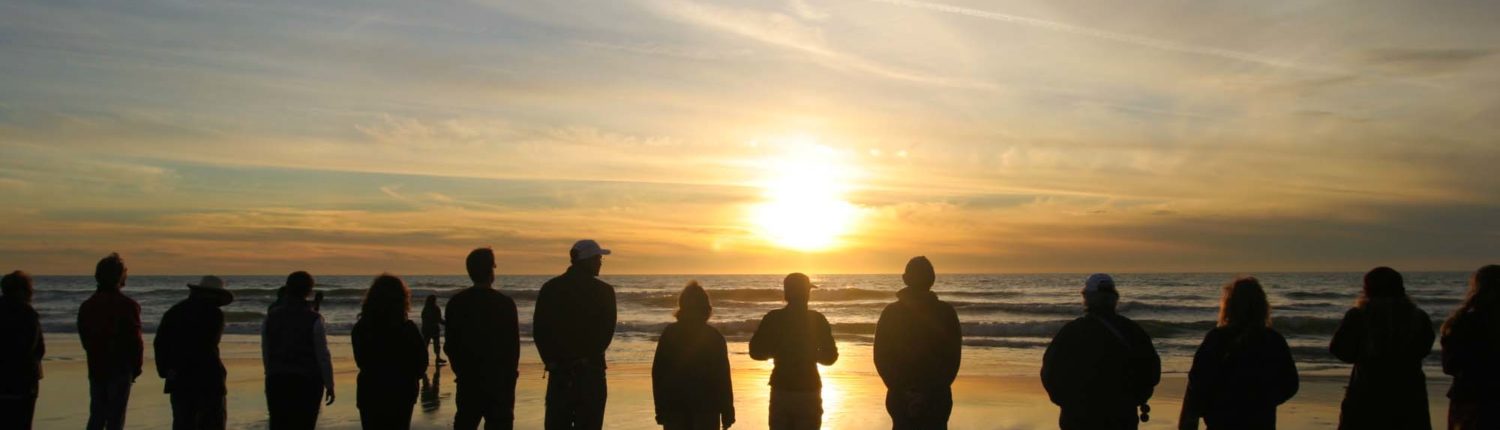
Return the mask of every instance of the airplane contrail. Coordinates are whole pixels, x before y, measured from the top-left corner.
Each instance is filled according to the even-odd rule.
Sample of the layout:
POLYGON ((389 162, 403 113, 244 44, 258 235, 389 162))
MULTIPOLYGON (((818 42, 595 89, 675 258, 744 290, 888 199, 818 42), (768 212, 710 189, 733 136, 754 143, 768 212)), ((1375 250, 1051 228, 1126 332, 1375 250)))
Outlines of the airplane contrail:
POLYGON ((1276 67, 1328 73, 1340 73, 1340 71, 1305 65, 1286 60, 1249 53, 1219 48, 1189 45, 1171 41, 1135 35, 1113 32, 1064 23, 945 4, 911 0, 865 0, 868 1, 948 13, 1062 32, 1179 53, 1215 57, 1276 67))

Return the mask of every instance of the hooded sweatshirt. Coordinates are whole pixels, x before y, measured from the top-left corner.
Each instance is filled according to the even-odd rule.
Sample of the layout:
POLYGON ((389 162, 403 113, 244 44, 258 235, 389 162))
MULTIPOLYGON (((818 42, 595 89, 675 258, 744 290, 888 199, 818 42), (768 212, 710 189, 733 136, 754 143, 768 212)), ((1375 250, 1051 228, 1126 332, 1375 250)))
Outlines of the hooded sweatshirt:
POLYGON ((928 391, 948 388, 955 379, 960 366, 962 334, 957 314, 952 306, 939 300, 931 291, 907 287, 897 293, 898 301, 887 306, 882 313, 876 328, 874 350, 874 359, 877 370, 889 390, 915 390, 928 391))

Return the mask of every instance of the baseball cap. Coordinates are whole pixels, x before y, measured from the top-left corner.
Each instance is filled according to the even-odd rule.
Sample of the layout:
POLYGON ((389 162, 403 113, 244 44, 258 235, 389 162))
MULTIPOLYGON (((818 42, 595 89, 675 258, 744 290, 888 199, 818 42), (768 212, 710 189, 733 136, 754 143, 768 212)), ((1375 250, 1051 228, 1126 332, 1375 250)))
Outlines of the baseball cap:
POLYGON ((1089 293, 1096 292, 1104 288, 1115 289, 1115 283, 1110 275, 1102 273, 1096 273, 1089 276, 1085 284, 1084 292, 1089 293))
POLYGON ((594 240, 587 239, 577 241, 572 247, 570 254, 574 261, 580 261, 599 256, 610 255, 612 251, 603 248, 594 240))
POLYGON ((791 273, 785 277, 783 283, 784 287, 803 286, 810 288, 816 288, 817 286, 813 284, 808 276, 802 273, 791 273))

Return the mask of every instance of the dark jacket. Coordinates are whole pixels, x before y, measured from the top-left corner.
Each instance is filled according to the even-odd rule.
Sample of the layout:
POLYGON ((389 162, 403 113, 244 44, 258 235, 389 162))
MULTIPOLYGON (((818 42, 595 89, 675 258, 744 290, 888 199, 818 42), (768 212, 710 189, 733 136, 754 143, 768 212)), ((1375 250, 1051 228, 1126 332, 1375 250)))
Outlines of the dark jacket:
POLYGON ((567 272, 546 282, 539 291, 534 314, 533 337, 542 360, 550 368, 586 363, 597 368, 605 368, 605 352, 612 341, 617 321, 615 292, 612 286, 596 278, 570 267, 567 272))
POLYGON ((1330 351, 1342 361, 1354 364, 1342 408, 1339 429, 1344 430, 1373 429, 1431 429, 1425 374, 1422 369, 1423 358, 1430 354, 1435 337, 1430 317, 1407 301, 1392 299, 1374 299, 1364 308, 1354 308, 1347 312, 1331 342, 1330 351))
POLYGON ((419 382, 423 377, 428 365, 428 357, 424 339, 415 324, 408 320, 396 322, 386 321, 372 321, 362 317, 351 330, 351 339, 355 361, 358 368, 356 406, 361 409, 376 408, 411 408, 415 402, 419 391, 419 382))
POLYGON ((756 360, 774 359, 774 365, 769 384, 775 389, 789 391, 818 391, 822 387, 817 364, 832 365, 838 359, 838 352, 828 320, 820 313, 801 307, 790 306, 771 311, 762 319, 749 344, 750 356, 756 360))
POLYGON ((876 328, 874 344, 874 360, 876 368, 888 390, 916 390, 921 391, 945 389, 951 386, 958 373, 961 360, 962 338, 961 328, 956 312, 952 306, 939 300, 932 291, 904 288, 897 293, 898 301, 887 306, 882 313, 876 328))
POLYGON ((154 340, 155 361, 158 374, 165 379, 165 392, 186 392, 198 395, 226 395, 226 370, 220 358, 219 344, 225 324, 224 315, 214 298, 190 297, 171 307, 163 316, 154 340))
POLYGON ((80 306, 77 318, 77 329, 87 357, 90 380, 103 381, 122 375, 137 377, 141 374, 144 345, 141 333, 140 305, 116 289, 103 289, 96 292, 80 306))
POLYGON ((1182 416, 1184 420, 1196 420, 1201 417, 1210 430, 1224 429, 1269 430, 1276 428, 1276 408, 1293 397, 1299 389, 1299 377, 1288 343, 1282 335, 1274 330, 1261 327, 1237 328, 1219 327, 1209 332, 1196 352, 1190 372, 1182 416))
POLYGON ((489 287, 470 287, 453 296, 447 303, 447 342, 444 346, 444 350, 459 382, 515 383, 520 351, 520 339, 516 304, 511 298, 489 287))
POLYGON ((1160 359, 1148 334, 1136 323, 1118 314, 1090 312, 1064 326, 1050 343, 1044 355, 1041 378, 1052 402, 1061 408, 1059 423, 1061 429, 1138 429, 1137 407, 1150 399, 1160 379, 1160 359))
POLYGON ((38 314, 32 306, 10 297, 0 297, 0 329, 0 360, 0 398, 19 398, 34 397, 38 395, 38 380, 42 378, 42 359, 45 354, 45 346, 38 314))
POLYGON ((1453 382, 1447 394, 1451 401, 1450 420, 1471 425, 1475 428, 1495 428, 1500 425, 1500 316, 1469 312, 1458 316, 1441 338, 1443 371, 1453 377, 1453 382))
POLYGON ((713 414, 721 416, 722 422, 731 423, 735 421, 735 413, 727 347, 724 337, 714 328, 706 324, 677 322, 669 325, 664 329, 658 342, 652 365, 652 385, 657 423, 664 424, 683 417, 713 414))
POLYGON ((442 309, 433 302, 431 306, 424 305, 421 315, 422 327, 422 336, 429 338, 438 337, 441 333, 441 329, 444 322, 442 309))
POLYGON ((262 351, 263 363, 267 376, 284 375, 294 375, 321 382, 326 390, 333 388, 332 365, 326 341, 326 333, 322 316, 311 308, 311 303, 299 297, 287 297, 282 304, 273 308, 267 316, 262 328, 262 351))

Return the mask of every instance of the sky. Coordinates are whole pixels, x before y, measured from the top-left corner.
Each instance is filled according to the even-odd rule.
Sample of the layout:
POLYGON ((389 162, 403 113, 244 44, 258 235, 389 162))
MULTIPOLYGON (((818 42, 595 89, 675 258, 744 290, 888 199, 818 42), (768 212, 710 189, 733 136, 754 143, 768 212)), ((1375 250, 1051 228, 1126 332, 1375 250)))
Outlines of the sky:
POLYGON ((914 255, 928 255, 940 272, 1357 271, 1384 264, 1405 270, 1471 270, 1500 258, 1500 6, 1490 1, 1271 0, 1011 1, 907 0, 619 1, 48 1, 0 1, 0 225, 0 269, 46 274, 86 274, 107 253, 119 251, 136 274, 461 273, 464 254, 478 245, 496 249, 500 274, 559 273, 574 239, 593 238, 612 250, 605 273, 895 273, 914 255))

